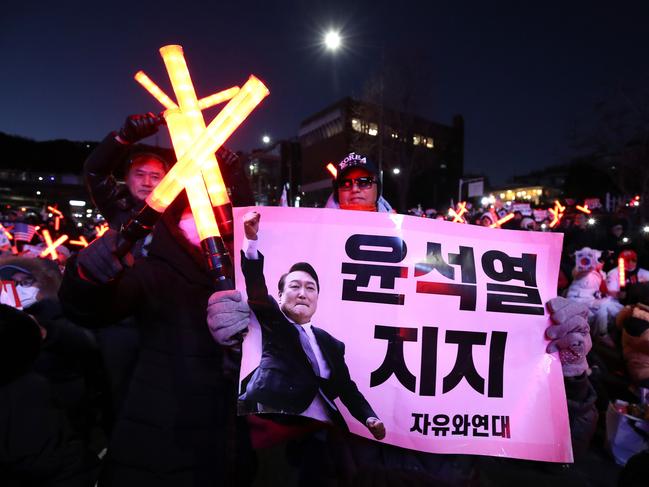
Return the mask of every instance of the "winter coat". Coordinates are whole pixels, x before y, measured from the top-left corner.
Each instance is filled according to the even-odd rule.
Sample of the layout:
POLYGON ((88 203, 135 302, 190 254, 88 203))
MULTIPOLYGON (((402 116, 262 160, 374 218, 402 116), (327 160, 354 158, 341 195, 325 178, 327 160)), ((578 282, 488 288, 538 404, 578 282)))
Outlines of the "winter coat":
POLYGON ((148 257, 137 260, 133 266, 108 285, 100 286, 81 280, 77 274, 75 259, 68 264, 60 293, 61 301, 67 313, 77 322, 89 326, 100 326, 133 315, 141 331, 140 352, 131 385, 119 417, 116 422, 109 447, 107 465, 100 485, 125 487, 146 485, 183 487, 214 486, 224 484, 227 454, 231 453, 232 445, 226 448, 226 425, 234 410, 236 389, 234 384, 225 379, 222 368, 223 352, 210 335, 206 322, 207 301, 212 291, 212 283, 201 255, 181 234, 176 225, 170 218, 157 224, 148 257))
POLYGON ((47 379, 51 385, 57 400, 64 409, 73 428, 85 438, 89 437, 91 429, 94 425, 95 410, 99 405, 99 401, 107 398, 107 388, 99 349, 94 336, 90 331, 79 326, 64 317, 58 299, 42 299, 24 310, 34 317, 46 332, 39 355, 32 369, 47 379))
POLYGON ((4 487, 90 487, 94 486, 99 460, 84 449, 83 444, 72 436, 63 412, 54 402, 48 381, 34 373, 28 373, 8 383, 0 385, 0 474, 0 484, 4 487))

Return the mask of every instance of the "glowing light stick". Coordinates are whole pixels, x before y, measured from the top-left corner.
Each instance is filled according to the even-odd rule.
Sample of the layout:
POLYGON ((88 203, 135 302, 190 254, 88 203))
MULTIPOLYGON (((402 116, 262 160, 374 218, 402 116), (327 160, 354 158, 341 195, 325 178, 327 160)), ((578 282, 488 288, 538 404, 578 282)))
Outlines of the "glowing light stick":
POLYGON ((558 200, 555 200, 555 204, 554 208, 548 208, 548 212, 552 215, 553 219, 549 224, 550 228, 554 228, 560 221, 563 215, 565 207, 560 204, 558 200))
MULTIPOLYGON (((210 237, 219 235, 218 229, 208 194, 200 171, 194 171, 186 182, 185 187, 199 235, 200 240, 210 237)), ((191 145, 192 139, 191 120, 182 113, 180 109, 177 110, 168 110, 164 113, 167 124, 174 146, 176 153, 180 154, 184 154, 191 145)))
POLYGON ((592 212, 588 207, 587 203, 583 206, 580 205, 576 205, 576 209, 586 214, 591 214, 592 212))
POLYGON ((69 244, 82 247, 87 247, 89 244, 86 239, 83 235, 80 235, 78 240, 71 240, 70 239, 69 244))
MULTIPOLYGON (((233 288, 231 265, 231 258, 225 250, 212 205, 220 209, 219 215, 226 232, 232 232, 231 205, 214 153, 212 152, 192 161, 199 170, 194 169, 185 174, 183 184, 186 191, 201 243, 209 263, 217 288, 222 289, 233 288)), ((164 61, 179 105, 179 110, 168 110, 165 114, 173 144, 177 154, 187 155, 192 143, 206 128, 199 104, 181 46, 171 45, 159 49, 164 61)))
POLYGON ((109 229, 109 225, 105 223, 104 224, 97 226, 95 226, 96 237, 98 238, 102 236, 109 229))
POLYGON ((148 77, 143 71, 139 71, 134 76, 135 80, 139 82, 143 87, 167 109, 173 109, 179 107, 148 77))
POLYGON ((63 217, 63 214, 56 208, 51 206, 47 206, 47 209, 52 213, 59 217, 63 217))
POLYGON ((334 179, 338 178, 337 177, 337 170, 333 163, 328 163, 326 167, 326 168, 331 174, 334 179))
POLYGON ((55 215, 54 225, 54 229, 58 232, 60 228, 60 220, 64 218, 63 214, 56 208, 51 206, 47 206, 48 210, 55 215))
MULTIPOLYGON (((233 286, 221 287, 224 276, 223 267, 224 260, 229 260, 221 236, 231 241, 233 232, 231 204, 214 154, 218 149, 254 109, 269 93, 268 89, 252 75, 240 90, 236 87, 218 93, 199 101, 196 95, 181 46, 171 45, 160 49, 178 104, 174 106, 167 102, 165 115, 176 153, 179 159, 146 200, 147 205, 121 232, 128 242, 133 242, 150 231, 155 222, 182 190, 186 190, 203 249, 206 253, 213 273, 217 279, 217 287, 224 288, 233 286), (207 128, 200 110, 228 99, 230 100, 207 128)), ((164 100, 160 95, 163 91, 153 88, 154 83, 145 83, 150 91, 157 94, 156 98, 164 100)))
POLYGON ((625 264, 624 259, 620 257, 618 260, 619 282, 620 288, 624 287, 626 283, 625 268, 625 264))
MULTIPOLYGON (((142 71, 138 71, 134 76, 135 80, 139 83, 159 102, 167 109, 175 109, 179 107, 176 104, 166 93, 142 71)), ((239 91, 240 87, 236 86, 231 88, 221 91, 207 97, 198 100, 198 105, 201 110, 209 108, 219 104, 232 98, 239 91)))
POLYGON ((230 88, 201 99, 198 101, 198 105, 201 110, 203 110, 219 104, 223 102, 228 101, 236 95, 240 89, 240 87, 236 86, 231 88, 230 88))
POLYGON ((0 225, 0 231, 2 231, 4 233, 8 240, 13 240, 13 236, 1 223, 0 225))
POLYGON ((192 172, 196 170, 195 161, 204 161, 209 154, 213 154, 227 139, 263 99, 270 93, 260 80, 252 75, 238 93, 228 103, 200 136, 192 144, 190 149, 177 162, 149 196, 146 201, 151 208, 160 213, 164 211, 184 188, 184 182, 192 172))
MULTIPOLYGON (((179 143, 180 147, 176 152, 184 155, 192 141, 205 131, 206 127, 183 53, 181 46, 171 45, 159 49, 164 61, 175 93, 180 107, 180 112, 174 112, 176 125, 172 138, 176 150, 174 135, 180 137, 179 143)), ((229 203, 229 198, 213 151, 202 159, 194 161, 200 165, 213 205, 218 206, 229 203)), ((230 99, 240 90, 237 88, 226 94, 230 99)), ((218 94, 211 96, 218 98, 218 94)))
POLYGON ((501 225, 514 218, 514 214, 513 213, 509 213, 502 218, 498 220, 494 223, 490 225, 489 224, 489 228, 493 228, 500 227, 501 225))
POLYGON ((453 217, 453 222, 460 223, 466 223, 466 220, 461 216, 469 210, 466 207, 466 202, 459 202, 457 212, 454 208, 449 208, 449 215, 453 217))
POLYGON ((66 235, 60 236, 57 240, 53 242, 49 231, 46 229, 42 232, 47 248, 40 253, 40 257, 45 257, 50 255, 52 260, 58 260, 58 253, 55 249, 70 238, 66 235))

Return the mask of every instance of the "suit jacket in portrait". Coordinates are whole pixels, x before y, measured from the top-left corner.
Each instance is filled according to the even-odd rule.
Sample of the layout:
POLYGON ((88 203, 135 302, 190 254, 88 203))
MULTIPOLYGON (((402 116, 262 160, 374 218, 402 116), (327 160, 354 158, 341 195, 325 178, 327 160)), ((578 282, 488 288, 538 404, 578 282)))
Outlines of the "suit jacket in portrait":
MULTIPOLYGON (((305 411, 321 389, 331 402, 339 398, 357 420, 364 425, 367 419, 376 415, 351 378, 344 359, 345 345, 322 329, 311 326, 319 347, 330 369, 330 377, 326 379, 317 377, 300 342, 299 333, 294 324, 290 322, 282 312, 274 298, 269 295, 263 273, 264 256, 259 252, 259 260, 248 260, 242 251, 241 255, 242 269, 245 279, 249 305, 255 314, 262 329, 262 352, 260 364, 252 374, 242 398, 288 414, 299 414, 305 411)), ((345 427, 344 421, 338 411, 329 411, 334 421, 345 427)))

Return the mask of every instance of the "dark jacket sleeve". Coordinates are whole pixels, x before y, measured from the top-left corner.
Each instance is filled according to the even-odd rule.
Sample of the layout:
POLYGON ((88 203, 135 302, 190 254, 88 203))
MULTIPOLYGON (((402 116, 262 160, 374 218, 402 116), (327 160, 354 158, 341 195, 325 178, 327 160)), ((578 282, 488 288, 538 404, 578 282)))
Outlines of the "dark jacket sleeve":
POLYGON ((597 427, 598 414, 595 403, 597 398, 596 393, 585 372, 581 376, 575 377, 564 377, 564 381, 566 392, 573 450, 575 458, 586 452, 597 427))
POLYGON ((343 404, 347 407, 350 412, 361 424, 365 425, 366 420, 371 417, 378 417, 368 402, 359 390, 356 384, 352 379, 345 361, 344 356, 345 345, 336 339, 338 346, 338 364, 336 370, 336 381, 338 389, 338 394, 343 404))
POLYGON ((128 191, 117 183, 113 174, 117 166, 126 156, 128 152, 128 146, 119 143, 115 138, 116 133, 112 132, 100 143, 84 162, 83 174, 86 185, 93 202, 107 221, 111 222, 121 209, 119 201, 128 198, 128 191))
POLYGON ((144 293, 138 275, 138 267, 143 262, 137 261, 134 268, 127 269, 113 281, 105 285, 94 284, 81 278, 78 273, 75 255, 68 260, 59 292, 59 297, 64 313, 68 318, 82 326, 90 328, 106 326, 132 315, 137 315, 138 310, 143 306, 144 293))
POLYGON ((241 251, 241 263, 246 285, 246 290, 248 297, 248 304, 257 317, 261 327, 267 332, 273 332, 278 325, 287 321, 274 298, 269 295, 263 272, 264 264, 264 256, 259 251, 259 259, 253 260, 247 259, 243 251, 241 251))

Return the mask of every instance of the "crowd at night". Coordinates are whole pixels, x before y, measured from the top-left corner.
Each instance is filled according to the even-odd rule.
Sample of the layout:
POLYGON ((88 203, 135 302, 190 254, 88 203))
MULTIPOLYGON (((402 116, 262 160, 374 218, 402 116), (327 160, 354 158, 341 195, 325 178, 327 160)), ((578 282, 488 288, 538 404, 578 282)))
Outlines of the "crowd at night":
POLYGON ((0 133, 0 487, 263 487, 558 486, 649 486, 649 97, 646 62, 647 5, 625 1, 617 8, 593 2, 564 5, 473 5, 470 15, 459 6, 384 2, 281 2, 248 7, 233 3, 180 5, 165 0, 121 5, 11 6, 0 21, 0 44, 6 48, 0 133))

